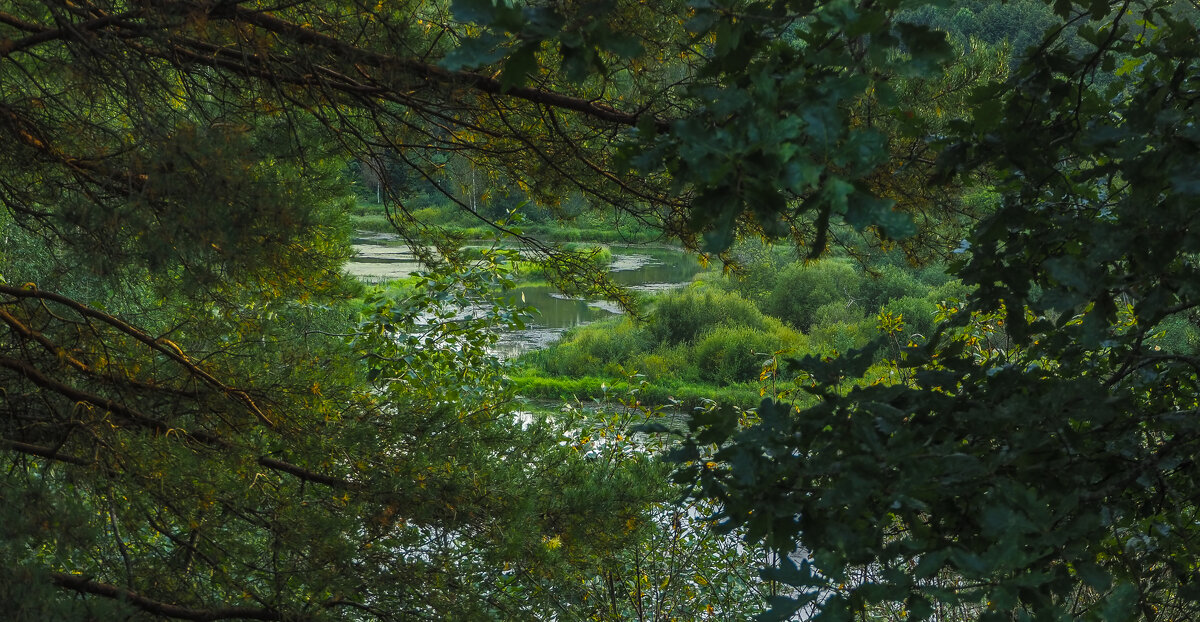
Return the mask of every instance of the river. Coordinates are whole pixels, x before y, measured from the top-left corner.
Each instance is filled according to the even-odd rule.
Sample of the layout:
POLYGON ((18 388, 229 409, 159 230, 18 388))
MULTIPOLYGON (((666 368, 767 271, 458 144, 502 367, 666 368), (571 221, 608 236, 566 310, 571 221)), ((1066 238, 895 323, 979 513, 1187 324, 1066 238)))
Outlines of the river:
MULTIPOLYGON (((548 345, 572 327, 586 324, 621 313, 620 309, 610 301, 569 297, 549 285, 528 285, 515 288, 513 295, 537 311, 524 330, 507 332, 501 335, 497 350, 501 356, 510 357, 548 345)), ((696 257, 680 249, 657 246, 633 245, 609 245, 613 258, 609 268, 615 282, 634 291, 653 292, 666 291, 684 286, 702 269, 696 257)), ((422 268, 411 249, 394 235, 360 232, 354 241, 355 256, 346 264, 346 273, 366 281, 375 283, 406 277, 422 268)))

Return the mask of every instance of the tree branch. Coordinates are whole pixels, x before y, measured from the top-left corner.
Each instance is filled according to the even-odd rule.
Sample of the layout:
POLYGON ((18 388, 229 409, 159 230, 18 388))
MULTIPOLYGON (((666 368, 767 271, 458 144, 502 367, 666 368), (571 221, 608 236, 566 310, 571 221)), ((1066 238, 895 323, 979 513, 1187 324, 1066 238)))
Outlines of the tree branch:
POLYGON ((127 589, 108 584, 92 581, 83 576, 57 572, 53 572, 49 574, 55 585, 82 593, 90 594, 123 601, 143 611, 163 617, 200 622, 207 622, 232 619, 273 621, 286 619, 284 614, 269 608, 230 607, 207 609, 195 609, 154 600, 127 589))
MULTIPOLYGON (((302 480, 325 485, 336 488, 349 489, 362 488, 359 484, 344 479, 315 472, 291 463, 264 456, 257 459, 257 463, 261 466, 297 477, 302 480)), ((0 439, 0 449, 6 449, 46 459, 84 467, 96 466, 97 462, 71 455, 58 453, 55 449, 8 439, 0 439)))
POLYGON ((0 284, 0 293, 17 298, 33 298, 52 301, 68 307, 83 316, 99 320, 134 338, 148 347, 174 361, 206 383, 241 402, 261 421, 273 429, 276 425, 261 410, 247 392, 226 385, 196 364, 171 342, 157 339, 113 316, 103 313, 63 295, 32 288, 16 287, 0 284))
POLYGON ((175 433, 203 444, 223 447, 228 446, 227 442, 211 434, 204 432, 189 432, 171 426, 167 423, 149 416, 114 400, 90 393, 69 385, 64 384, 50 378, 36 368, 24 361, 7 357, 0 357, 0 367, 7 368, 19 373, 34 385, 54 392, 76 402, 81 402, 100 407, 124 421, 152 431, 157 434, 166 434, 175 433))
POLYGON ((265 467, 292 475, 303 480, 318 483, 337 488, 358 488, 358 485, 347 480, 314 472, 293 464, 263 456, 257 460, 258 464, 265 467))
MULTIPOLYGON (((438 66, 411 59, 405 59, 363 49, 297 24, 251 9, 236 7, 228 12, 228 19, 253 25, 301 44, 324 48, 351 62, 383 69, 397 69, 430 82, 442 84, 465 84, 484 93, 510 96, 532 102, 581 113, 599 120, 627 126, 636 126, 641 118, 640 114, 622 112, 606 105, 549 91, 528 87, 504 88, 500 80, 484 75, 461 71, 450 71, 438 66)), ((667 121, 656 119, 655 124, 662 130, 667 130, 667 121)))
POLYGON ((35 456, 51 460, 63 462, 80 466, 93 466, 95 463, 93 461, 78 457, 59 453, 54 449, 12 440, 0 439, 0 447, 35 456))

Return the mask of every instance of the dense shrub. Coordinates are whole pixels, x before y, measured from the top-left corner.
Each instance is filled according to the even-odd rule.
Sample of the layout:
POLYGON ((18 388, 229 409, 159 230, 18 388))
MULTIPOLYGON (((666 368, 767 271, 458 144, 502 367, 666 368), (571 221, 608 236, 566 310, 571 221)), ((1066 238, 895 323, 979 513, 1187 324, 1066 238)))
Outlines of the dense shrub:
POLYGON ((658 296, 644 326, 625 318, 612 319, 569 331, 560 342, 543 351, 526 355, 523 360, 551 375, 618 379, 636 371, 655 383, 665 383, 677 389, 682 382, 704 387, 755 382, 772 353, 782 351, 797 355, 842 353, 865 346, 879 336, 876 315, 881 308, 904 318, 903 340, 917 334, 931 335, 938 301, 964 297, 970 290, 957 280, 949 280, 937 269, 916 274, 900 261, 878 261, 874 277, 862 274, 856 264, 843 260, 828 260, 807 264, 791 263, 770 253, 759 253, 757 266, 780 265, 784 268, 763 276, 776 284, 765 298, 775 316, 767 315, 741 293, 744 285, 715 271, 700 274, 690 289, 658 296), (795 327, 807 328, 809 335, 802 334, 795 327))
POLYGON ((945 266, 939 265, 932 265, 921 269, 916 274, 918 280, 930 287, 939 287, 948 283, 955 279, 953 276, 946 272, 945 266))
POLYGON ((835 301, 818 308, 814 314, 813 327, 819 327, 836 323, 853 324, 863 320, 866 316, 862 307, 849 301, 835 301))
POLYGON ((853 324, 840 322, 817 327, 809 335, 809 350, 813 353, 824 355, 831 355, 835 353, 843 354, 852 349, 863 347, 879 335, 874 318, 868 318, 853 324))
POLYGON ((936 303, 940 303, 948 301, 953 301, 957 302, 966 300, 973 288, 956 279, 952 279, 937 287, 931 290, 925 297, 932 302, 936 303))
POLYGON ((612 264, 613 259, 613 255, 609 246, 605 245, 589 244, 583 244, 572 242, 563 246, 563 250, 576 255, 585 263, 597 268, 606 269, 612 264))
POLYGON ((761 308, 766 304, 775 288, 779 274, 787 265, 797 262, 793 249, 765 245, 757 241, 739 241, 733 249, 733 263, 731 273, 726 281, 730 287, 761 308))
POLYGON ((700 288, 707 288, 719 291, 738 291, 735 282, 727 277, 720 269, 708 269, 693 275, 692 280, 693 287, 700 288))
POLYGON ((462 210, 447 204, 440 204, 412 211, 412 217, 421 222, 464 227, 473 227, 481 224, 478 218, 462 210))
POLYGON ((526 359, 537 364, 549 374, 557 376, 568 376, 577 377, 596 373, 602 366, 599 360, 584 349, 572 343, 560 343, 551 348, 527 355, 526 359))
POLYGON ((558 343, 548 349, 526 354, 526 360, 540 366, 549 373, 574 376, 594 375, 614 364, 624 364, 631 356, 647 350, 649 346, 645 332, 626 317, 618 317, 569 330, 558 343))
POLYGON ((699 381, 699 374, 693 360, 691 348, 686 345, 676 347, 661 347, 654 351, 632 356, 625 366, 626 371, 643 374, 648 380, 655 381, 670 379, 677 379, 687 381, 699 381))
POLYGON ((787 266, 779 275, 774 289, 767 303, 767 312, 806 332, 813 327, 816 310, 829 303, 859 298, 863 280, 862 276, 848 262, 836 260, 824 260, 806 265, 798 263, 787 266))
POLYGON ((780 331, 767 331, 741 326, 718 326, 705 333, 695 347, 694 360, 702 380, 724 384, 758 380, 764 363, 770 359, 773 352, 783 349, 795 348, 799 339, 789 337, 788 333, 794 336, 794 332, 785 328, 780 331))
POLYGON ((586 351, 597 359, 606 363, 620 361, 630 355, 646 350, 649 345, 643 330, 626 317, 621 317, 595 323, 574 330, 569 334, 568 342, 586 351))
POLYGON ((690 288, 684 291, 666 295, 659 300, 651 315, 647 328, 654 339, 661 343, 673 345, 693 342, 705 331, 716 326, 742 326, 761 330, 764 326, 766 318, 753 304, 734 292, 721 291, 710 288, 690 288))
POLYGON ((916 334, 927 338, 932 335, 936 312, 936 304, 929 299, 915 296, 906 296, 890 301, 882 309, 894 315, 901 316, 904 323, 904 332, 902 336, 907 339, 912 339, 916 334))
POLYGON ((911 295, 923 295, 929 288, 904 268, 895 265, 885 264, 877 269, 874 275, 867 275, 863 280, 861 291, 864 307, 869 313, 874 314, 884 305, 891 300, 911 295))

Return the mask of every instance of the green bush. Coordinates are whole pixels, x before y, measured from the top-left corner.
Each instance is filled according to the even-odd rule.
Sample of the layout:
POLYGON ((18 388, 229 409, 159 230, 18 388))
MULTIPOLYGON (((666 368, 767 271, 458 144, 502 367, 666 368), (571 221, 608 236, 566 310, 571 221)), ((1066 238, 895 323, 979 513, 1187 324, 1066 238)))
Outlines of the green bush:
POLYGON ((928 339, 932 334, 935 322, 936 304, 927 298, 912 296, 907 296, 890 301, 882 309, 894 315, 902 316, 905 327, 902 337, 910 339, 919 334, 928 339))
POLYGON ((952 275, 947 273, 944 265, 936 264, 926 267, 916 272, 916 276, 921 282, 930 287, 939 287, 948 283, 954 280, 952 275))
MULTIPOLYGON (((709 288, 718 291, 739 291, 734 281, 726 276, 721 270, 715 269, 707 269, 692 276, 692 281, 693 287, 702 288, 709 288)), ((745 294, 741 295, 745 298, 745 294)))
POLYGON ((585 350, 604 363, 625 361, 630 355, 647 350, 650 344, 643 330, 627 317, 619 317, 588 325, 575 331, 572 343, 578 347, 585 350))
POLYGON ((963 301, 967 299, 973 288, 963 283, 957 279, 952 279, 937 287, 931 290, 925 297, 932 302, 936 303, 940 303, 948 301, 963 301))
POLYGON ((573 344, 560 344, 539 352, 538 356, 532 357, 546 372, 555 376, 566 376, 575 377, 587 375, 598 371, 602 365, 599 360, 585 349, 573 344))
POLYGON ((454 206, 447 204, 441 204, 412 211, 412 215, 415 220, 429 224, 464 227, 479 227, 482 223, 477 217, 454 206))
POLYGON ((743 241, 736 242, 732 252, 736 268, 726 281, 731 288, 740 293, 743 297, 761 307, 766 304, 775 288, 778 277, 785 266, 796 261, 794 249, 768 245, 758 241, 743 241))
POLYGON ((613 261, 613 255, 608 245, 586 244, 573 242, 564 245, 563 250, 578 256, 586 263, 598 268, 607 269, 613 261))
POLYGON ((702 380, 724 384, 753 381, 759 378, 763 365, 780 346, 777 336, 754 328, 735 326, 718 326, 705 334, 695 347, 694 361, 699 368, 699 373, 702 380))
POLYGON ((874 318, 868 318, 856 323, 845 323, 841 322, 825 325, 814 329, 809 335, 809 349, 813 354, 830 355, 835 353, 843 354, 852 349, 864 347, 879 334, 874 318))
POLYGON ((550 374, 573 376, 594 375, 606 369, 617 369, 609 366, 626 366, 631 357, 649 349, 650 344, 644 330, 637 326, 628 317, 618 317, 575 328, 567 332, 559 342, 543 350, 530 353, 523 357, 525 361, 541 368, 550 374))
POLYGON ((634 355, 625 366, 626 371, 643 374, 648 380, 655 381, 674 379, 689 381, 699 380, 698 373, 691 356, 691 349, 685 346, 673 348, 660 348, 651 352, 634 355))
POLYGON ((734 292, 729 292, 706 288, 691 288, 662 297, 654 309, 647 327, 650 334, 657 342, 672 345, 694 342, 701 334, 715 326, 742 326, 761 330, 765 326, 766 318, 753 304, 734 292))
POLYGON ((843 260, 823 260, 806 265, 798 263, 787 266, 780 274, 767 303, 767 312, 806 332, 813 326, 817 309, 832 302, 853 300, 859 297, 864 278, 852 266, 843 260))
MULTIPOLYGON (((712 400, 723 406, 751 407, 762 401, 757 388, 748 384, 718 386, 668 380, 639 388, 638 398, 645 404, 669 404, 685 412, 702 405, 705 400, 712 400)), ((632 388, 625 380, 592 376, 577 378, 547 377, 536 372, 528 372, 511 377, 519 394, 526 397, 556 400, 569 399, 589 400, 610 400, 627 395, 632 388)))
POLYGON ((352 226, 357 230, 376 232, 391 233, 395 232, 395 227, 387 218, 381 215, 368 215, 359 217, 357 216, 351 218, 352 226))
POLYGON ((906 269, 895 265, 886 264, 878 268, 876 275, 869 275, 864 279, 861 291, 864 299, 864 308, 873 314, 890 301, 907 296, 922 295, 929 290, 929 286, 923 283, 906 269))
POLYGON ((836 323, 854 324, 865 319, 865 311, 857 304, 853 304, 846 301, 835 301, 818 308, 814 314, 813 327, 819 327, 836 323))

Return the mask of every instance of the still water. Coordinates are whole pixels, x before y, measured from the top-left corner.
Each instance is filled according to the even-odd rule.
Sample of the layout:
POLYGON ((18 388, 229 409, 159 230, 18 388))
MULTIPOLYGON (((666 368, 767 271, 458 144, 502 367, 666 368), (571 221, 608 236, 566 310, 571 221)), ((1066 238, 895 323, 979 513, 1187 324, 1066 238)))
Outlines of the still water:
MULTIPOLYGON (((549 285, 531 285, 516 288, 512 295, 537 311, 525 330, 507 332, 501 336, 497 351, 504 356, 515 356, 527 351, 544 347, 559 337, 569 328, 603 319, 621 313, 619 307, 609 301, 568 297, 549 285)), ((634 291, 652 292, 665 291, 686 285, 702 269, 696 257, 679 249, 642 246, 609 245, 613 258, 609 268, 615 282, 634 291)), ((410 249, 391 235, 362 233, 354 242, 355 255, 346 265, 347 274, 375 283, 406 277, 422 268, 410 249)))

